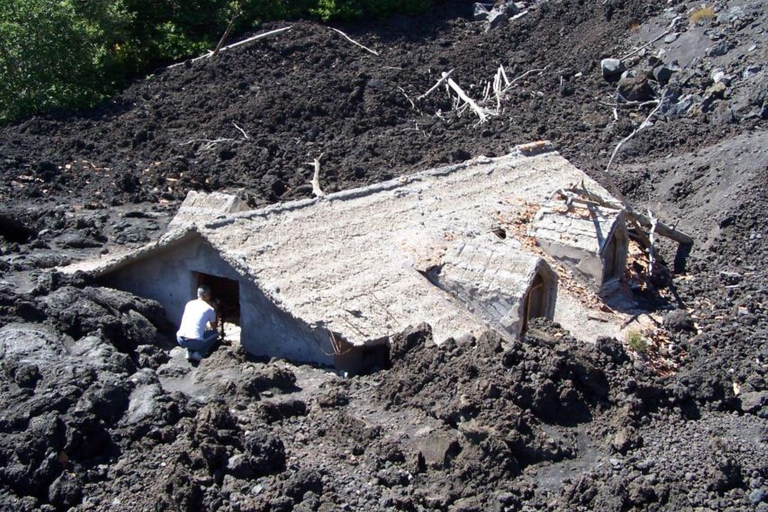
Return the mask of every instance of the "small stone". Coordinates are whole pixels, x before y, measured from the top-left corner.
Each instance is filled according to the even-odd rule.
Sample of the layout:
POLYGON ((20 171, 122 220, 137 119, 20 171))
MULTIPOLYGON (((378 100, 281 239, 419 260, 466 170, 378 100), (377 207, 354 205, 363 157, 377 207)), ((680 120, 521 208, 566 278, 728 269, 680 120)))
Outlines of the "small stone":
POLYGON ((673 42, 677 40, 680 34, 676 32, 677 33, 672 33, 668 35, 664 38, 664 42, 668 44, 673 42))
POLYGON ((749 499, 752 504, 756 505, 762 502, 765 497, 765 493, 760 489, 756 489, 749 493, 749 499))
POLYGON ((677 309, 670 312, 664 317, 663 322, 664 327, 674 332, 695 332, 696 329, 692 318, 686 310, 682 309, 677 309))
POLYGON ((625 69, 623 62, 619 59, 610 58, 601 60, 601 66, 602 76, 607 79, 613 77, 615 77, 622 74, 625 69))
POLYGON ((639 75, 635 77, 623 79, 619 82, 618 93, 625 101, 647 101, 653 99, 654 95, 654 91, 644 76, 639 75))
POLYGON ((671 78, 674 71, 666 66, 662 65, 654 68, 652 73, 654 77, 658 82, 662 84, 666 84, 671 78))
POLYGON ((756 391, 754 392, 746 392, 741 394, 739 398, 741 410, 745 412, 755 412, 768 405, 768 391, 756 391))
POLYGON ((719 274, 721 280, 727 285, 736 285, 742 282, 743 276, 737 272, 721 271, 719 274))
POLYGON ((481 3, 475 3, 473 7, 473 15, 474 21, 478 22, 487 21, 489 16, 489 4, 481 3))
POLYGON ((679 117, 686 115, 693 106, 696 100, 693 95, 686 95, 673 105, 665 112, 670 118, 679 117))
POLYGON ((743 78, 745 79, 749 79, 756 75, 761 71, 762 67, 759 65, 751 65, 746 68, 743 73, 743 78))
POLYGON ((489 12, 487 23, 487 30, 491 30, 496 28, 502 25, 507 23, 509 19, 505 9, 494 8, 493 10, 489 12))
POLYGON ((727 88, 725 84, 721 82, 714 84, 708 88, 705 92, 705 98, 715 98, 719 99, 723 98, 725 92, 727 88))
POLYGON ((722 41, 711 47, 707 48, 705 52, 707 56, 712 57, 722 56, 728 53, 731 48, 729 44, 723 41, 722 41))

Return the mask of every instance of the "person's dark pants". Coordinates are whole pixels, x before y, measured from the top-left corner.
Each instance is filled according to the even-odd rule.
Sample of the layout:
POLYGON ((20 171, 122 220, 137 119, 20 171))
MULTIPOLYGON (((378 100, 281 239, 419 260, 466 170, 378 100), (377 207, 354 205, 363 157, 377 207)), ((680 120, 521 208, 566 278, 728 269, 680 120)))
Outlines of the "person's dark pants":
POLYGON ((218 339, 218 332, 214 330, 204 331, 203 339, 191 339, 177 336, 177 341, 180 346, 191 351, 199 352, 206 356, 218 339))

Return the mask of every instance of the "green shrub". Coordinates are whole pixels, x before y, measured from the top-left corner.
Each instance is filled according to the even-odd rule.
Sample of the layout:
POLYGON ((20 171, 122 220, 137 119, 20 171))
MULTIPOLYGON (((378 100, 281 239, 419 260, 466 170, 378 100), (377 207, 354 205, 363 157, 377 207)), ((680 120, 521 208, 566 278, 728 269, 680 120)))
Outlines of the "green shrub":
POLYGON ((640 332, 636 331, 630 331, 627 335, 627 344, 630 349, 640 354, 645 354, 648 350, 648 345, 646 340, 640 332))
POLYGON ((129 20, 129 15, 120 2, 94 0, 87 2, 44 0, 3 0, 0 4, 0 32, 3 40, 0 48, 0 122, 57 106, 64 105, 77 107, 89 105, 109 92, 111 83, 108 70, 119 65, 109 48, 107 34, 121 34, 121 29, 129 20))

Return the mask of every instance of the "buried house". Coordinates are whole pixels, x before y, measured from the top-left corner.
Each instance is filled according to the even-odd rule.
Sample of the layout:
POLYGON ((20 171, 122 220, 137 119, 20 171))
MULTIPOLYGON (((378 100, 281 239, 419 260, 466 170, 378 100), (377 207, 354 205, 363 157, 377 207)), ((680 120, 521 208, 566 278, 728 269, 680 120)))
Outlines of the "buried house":
POLYGON ((93 269, 103 284, 159 301, 165 308, 170 320, 178 324, 185 304, 200 283, 210 284, 230 320, 241 327, 241 345, 253 354, 324 364, 354 371, 367 356, 385 351, 389 337, 410 325, 430 323, 436 343, 493 328, 509 341, 520 336, 530 318, 554 316, 558 292, 558 277, 527 236, 525 223, 556 191, 574 183, 584 183, 593 193, 608 196, 606 191, 554 151, 532 154, 537 145, 517 147, 512 154, 498 158, 482 158, 352 190, 250 210, 231 196, 190 192, 165 236, 142 249, 110 261, 99 261, 93 269))

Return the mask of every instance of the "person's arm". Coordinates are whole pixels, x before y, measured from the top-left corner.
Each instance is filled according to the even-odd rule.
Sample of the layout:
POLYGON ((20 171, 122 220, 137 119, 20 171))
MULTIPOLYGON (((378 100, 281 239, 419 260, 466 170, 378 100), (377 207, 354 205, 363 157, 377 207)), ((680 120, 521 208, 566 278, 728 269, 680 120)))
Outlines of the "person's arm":
POLYGON ((211 330, 217 330, 218 326, 218 315, 215 309, 212 309, 211 312, 212 318, 208 320, 211 328, 211 330))

